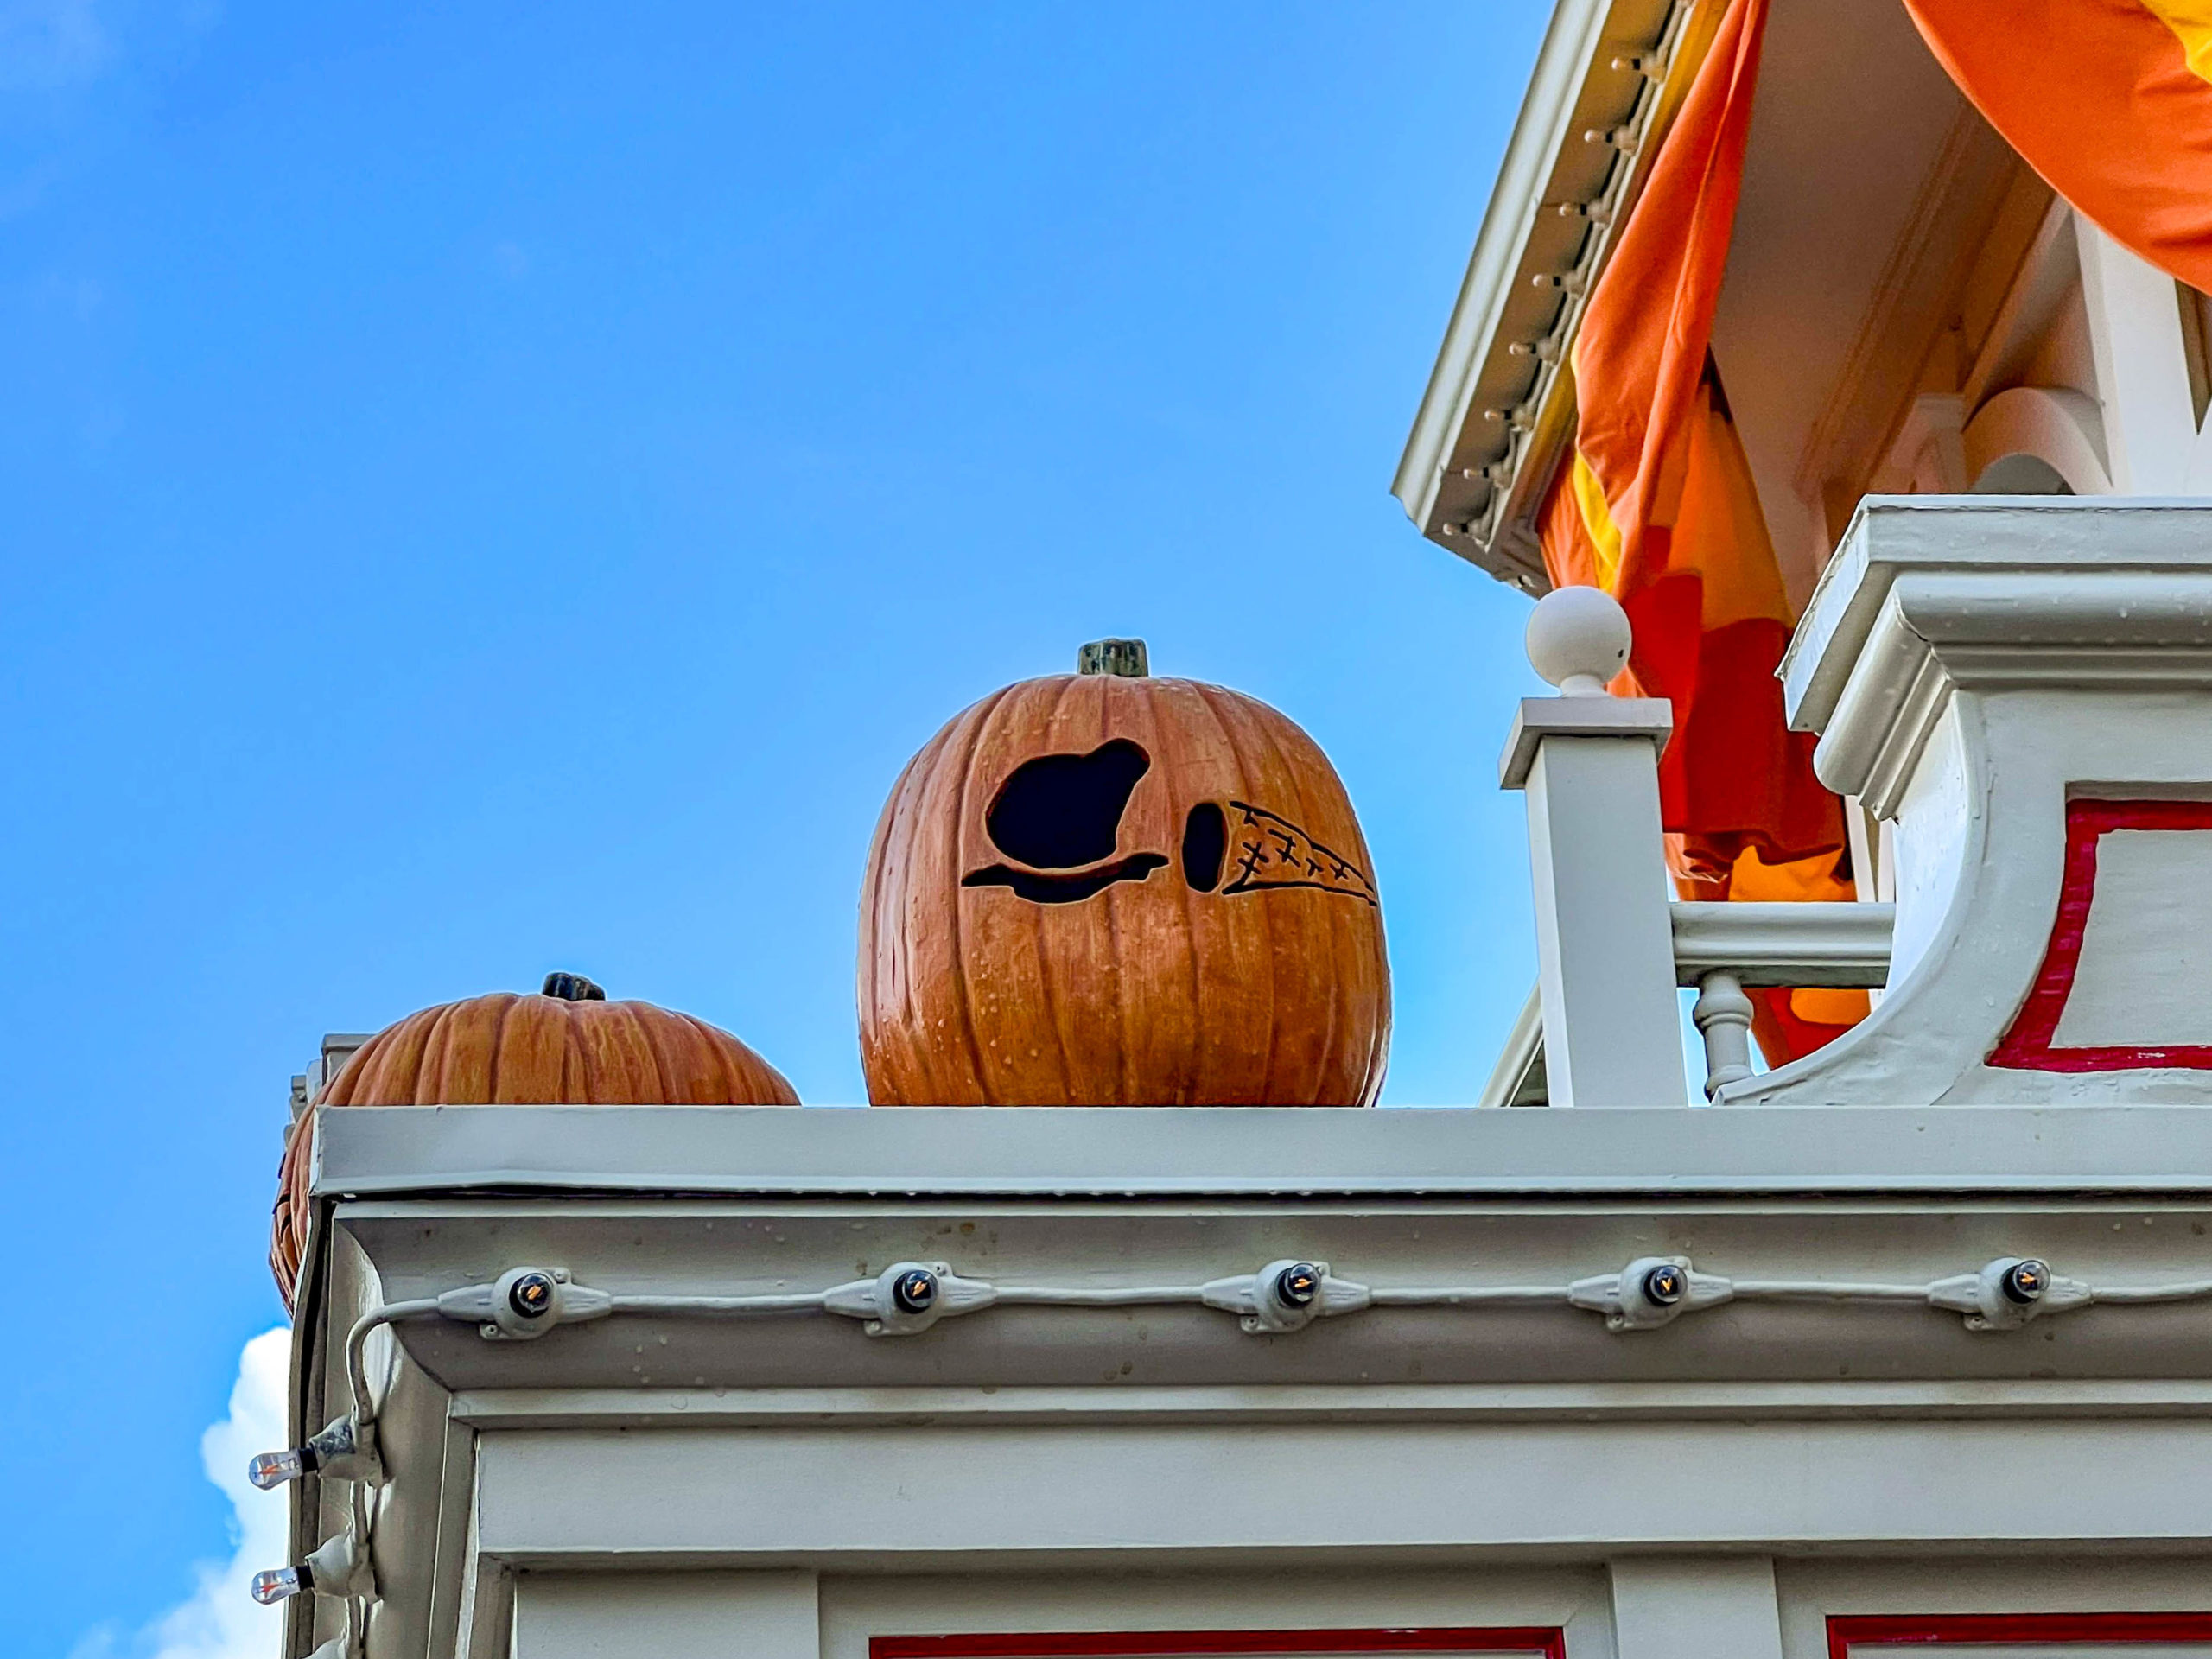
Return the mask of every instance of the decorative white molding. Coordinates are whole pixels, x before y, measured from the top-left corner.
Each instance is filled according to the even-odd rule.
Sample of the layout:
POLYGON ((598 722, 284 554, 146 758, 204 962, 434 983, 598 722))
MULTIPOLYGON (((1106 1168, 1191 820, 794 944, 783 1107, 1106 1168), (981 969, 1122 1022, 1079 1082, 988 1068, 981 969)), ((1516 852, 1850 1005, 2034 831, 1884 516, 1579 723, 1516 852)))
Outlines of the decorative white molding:
POLYGON ((451 1421, 472 1429, 772 1428, 835 1420, 851 1426, 894 1427, 923 1421, 971 1427, 1141 1423, 1186 1426, 1278 1426, 1323 1421, 1427 1423, 1694 1420, 1956 1419, 1969 1413, 1990 1418, 2212 1419, 2212 1380, 2188 1377, 2089 1380, 1828 1377, 1779 1381, 1281 1383, 1258 1402, 1249 1386, 1111 1384, 976 1388, 956 1385, 872 1387, 860 1396, 839 1385, 774 1388, 577 1387, 559 1383, 461 1390, 449 1397, 451 1421))
POLYGON ((1815 501, 1839 480, 1863 479, 1877 460, 1881 433, 1905 397, 1950 311, 1955 295, 2018 159, 1983 118, 1962 101, 1940 149, 1913 193, 1912 207, 1871 293, 1832 389, 1804 436, 1790 482, 1799 499, 1815 501))
POLYGON ((1894 822, 1899 887, 1891 988, 1871 1018, 1811 1058, 1725 1089, 1728 1103, 1879 1103, 2152 1099, 2212 1102, 2212 1072, 2174 1066, 2088 1073, 1986 1064, 2036 980, 2058 902, 2069 797, 2212 794, 2212 504, 2092 498, 1872 498, 1863 505, 1818 590, 1781 670, 1794 724, 1822 731, 1814 763, 1822 780, 1894 822))
POLYGON ((2001 1550, 2008 1558, 1978 1595, 2002 1594, 2026 1559, 2069 1561, 2107 1539, 2144 1549, 2203 1548, 2201 1493, 2212 1477, 2212 1440, 2201 1424, 2120 1421, 1616 1422, 1471 1426, 1441 1435, 1417 1426, 1315 1423, 1283 1440, 1249 1431, 1227 1442, 1179 1427, 1023 1428, 982 1446, 972 1429, 930 1424, 715 1434, 509 1432, 482 1437, 478 1455, 478 1548, 527 1567, 813 1566, 827 1573, 1052 1567, 1073 1575, 1158 1569, 1219 1573, 1230 1563, 1384 1563, 1395 1551, 1471 1564, 1497 1555, 1585 1558, 1600 1539, 1628 1552, 1786 1549, 1841 1554, 1874 1544, 1904 1554, 2001 1550))
POLYGON ((1875 474, 1874 489, 1897 493, 1959 493, 1967 490, 1969 480, 1961 435, 1966 416, 1967 400, 1957 393, 1924 392, 1915 397, 1884 461, 1875 474))
POLYGON ((2018 383, 2036 347, 2059 319, 2064 302, 2082 280, 2072 209, 2062 198, 2052 196, 2036 235, 1993 319, 1961 387, 1961 399, 1967 410, 1977 409, 1994 391, 2018 383))
POLYGON ((2097 401, 2075 391, 2019 385, 1998 393, 1980 408, 1961 433, 1961 456, 1967 480, 1978 487, 1995 465, 2014 456, 2029 456, 2048 464, 2075 495, 2109 495, 2114 489, 2106 465, 2103 425, 2097 401))
POLYGON ((816 1573, 801 1571, 700 1573, 628 1573, 581 1577, 555 1573, 525 1573, 515 1587, 511 1648, 503 1659, 607 1659, 609 1655, 652 1656, 652 1659, 819 1659, 821 1640, 816 1573))

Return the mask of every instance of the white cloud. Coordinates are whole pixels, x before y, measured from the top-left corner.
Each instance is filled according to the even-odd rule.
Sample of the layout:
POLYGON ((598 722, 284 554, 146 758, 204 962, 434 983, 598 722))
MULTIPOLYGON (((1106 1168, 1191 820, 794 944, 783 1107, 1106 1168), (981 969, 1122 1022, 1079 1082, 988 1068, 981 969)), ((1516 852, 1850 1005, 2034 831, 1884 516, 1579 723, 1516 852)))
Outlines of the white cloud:
POLYGON ((285 1413, 290 1332, 282 1326, 253 1338, 244 1347, 226 1419, 209 1427, 201 1438, 202 1464, 208 1477, 232 1501, 234 1552, 227 1562, 200 1562, 194 1569, 198 1587, 191 1597, 128 1637, 109 1627, 94 1631, 78 1644, 71 1659, 274 1659, 280 1650, 281 1609, 260 1607, 250 1596, 251 1574, 288 1560, 287 1499, 284 1491, 260 1492, 246 1479, 246 1465, 253 1453, 288 1445, 285 1413))

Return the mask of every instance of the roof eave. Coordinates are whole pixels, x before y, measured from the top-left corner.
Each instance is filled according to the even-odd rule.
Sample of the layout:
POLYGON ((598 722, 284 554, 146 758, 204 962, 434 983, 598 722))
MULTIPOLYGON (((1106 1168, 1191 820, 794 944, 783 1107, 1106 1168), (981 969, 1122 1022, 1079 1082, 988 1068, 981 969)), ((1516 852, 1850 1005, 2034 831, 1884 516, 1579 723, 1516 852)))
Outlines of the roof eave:
POLYGON ((1572 376, 1562 372, 1590 286, 1648 171, 1648 163, 1709 41, 1719 8, 1687 0, 1558 0, 1392 489, 1423 536, 1512 585, 1539 594, 1548 586, 1530 522, 1573 426, 1572 376))

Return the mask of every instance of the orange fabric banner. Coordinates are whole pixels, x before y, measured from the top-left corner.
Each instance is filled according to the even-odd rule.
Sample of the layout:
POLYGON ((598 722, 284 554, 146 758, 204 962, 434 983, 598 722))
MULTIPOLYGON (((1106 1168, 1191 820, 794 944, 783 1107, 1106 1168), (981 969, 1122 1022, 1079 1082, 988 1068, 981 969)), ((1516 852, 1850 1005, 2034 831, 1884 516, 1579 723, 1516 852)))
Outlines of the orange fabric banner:
POLYGON ((1933 53, 1967 97, 2053 188, 2112 237, 2158 267, 2201 290, 2212 291, 2212 6, 2204 0, 1905 0, 1908 10, 1933 53))
POLYGON ((1677 441, 1705 371, 1713 322, 1732 232, 1766 15, 1766 0, 1732 0, 1586 309, 1571 353, 1580 412, 1574 489, 1603 567, 1604 583, 1626 605, 1669 569, 1668 536, 1683 476, 1677 441))
MULTIPOLYGON (((1668 674, 1673 683, 1676 729, 1661 759, 1661 806, 1669 863, 1685 899, 1841 902, 1857 896, 1843 849, 1839 802, 1810 774, 1810 735, 1788 732, 1774 672, 1791 624, 1759 613, 1708 627, 1703 610, 1686 633, 1652 652, 1639 649, 1664 612, 1649 610, 1636 632, 1644 674, 1668 674), (1823 833, 1833 838, 1804 857, 1764 862, 1760 849, 1823 833)), ((1727 491, 1684 488, 1685 511, 1671 539, 1681 568, 1656 590, 1670 599, 1682 596, 1684 578, 1719 600, 1713 620, 1731 616, 1728 595, 1781 591, 1770 547, 1716 377, 1694 408, 1688 472, 1727 482, 1727 491)), ((1775 1065, 1811 1052, 1865 1017, 1869 1006, 1864 991, 1754 989, 1753 1030, 1763 1053, 1775 1065)), ((1606 585, 1568 473, 1563 468, 1537 518, 1548 574, 1554 585, 1606 585)), ((1661 695, 1632 663, 1611 688, 1619 696, 1661 695)))
MULTIPOLYGON (((1686 894, 1709 899, 1849 898, 1849 876, 1837 874, 1844 841, 1840 804, 1811 773, 1811 735, 1788 731, 1776 671, 1795 620, 1709 344, 1734 221, 1767 0, 1732 0, 1589 302, 1572 353, 1579 413, 1575 452, 1554 483, 1536 526, 1552 582, 1605 587, 1623 602, 1635 630, 1631 657, 1616 691, 1669 699, 1675 728, 1660 762, 1661 806, 1671 864, 1686 894)), ((1864 1011, 1821 993, 1777 991, 1756 997, 1761 1046, 1774 1064, 1812 1051, 1864 1011)))
MULTIPOLYGON (((1664 547, 1669 563, 1641 592, 1623 598, 1635 630, 1630 666, 1614 689, 1620 694, 1664 696, 1672 703, 1675 728, 1660 762, 1661 810, 1669 837, 1669 862, 1681 878, 1725 884, 1748 850, 1773 866, 1839 852, 1844 841, 1840 803, 1811 772, 1812 734, 1789 731, 1777 671, 1795 621, 1767 535, 1749 467, 1716 373, 1708 363, 1666 460, 1675 480, 1670 523, 1656 526, 1646 544, 1664 547)), ((1615 586, 1568 467, 1563 469, 1538 518, 1539 538, 1554 585, 1615 586)))
POLYGON ((1725 877, 1747 847, 1774 864, 1837 850, 1843 842, 1839 805, 1810 773, 1810 739, 1787 732, 1774 671, 1795 620, 1764 528, 1751 476, 1708 349, 1732 231, 1767 10, 1766 0, 1732 0, 1582 318, 1572 354, 1580 415, 1575 454, 1563 486, 1580 524, 1554 524, 1545 543, 1554 580, 1603 585, 1622 601, 1636 630, 1630 670, 1641 691, 1673 702, 1677 729, 1661 766, 1662 804, 1683 874, 1711 880, 1725 877))

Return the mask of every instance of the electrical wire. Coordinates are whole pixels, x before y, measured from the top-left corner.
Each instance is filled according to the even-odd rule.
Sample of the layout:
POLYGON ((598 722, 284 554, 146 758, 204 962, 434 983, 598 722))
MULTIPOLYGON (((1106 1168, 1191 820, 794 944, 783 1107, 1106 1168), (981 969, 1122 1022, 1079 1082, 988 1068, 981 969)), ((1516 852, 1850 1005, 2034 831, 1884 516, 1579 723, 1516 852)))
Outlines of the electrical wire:
POLYGON ((1928 1285, 1779 1281, 1732 1281, 1734 1300, 1810 1300, 1840 1302, 1853 1301, 1926 1301, 1931 1287, 1928 1285))
POLYGON ((1204 1304, 1204 1286, 1060 1288, 1044 1287, 1010 1286, 995 1287, 995 1303, 1002 1306, 1113 1306, 1204 1304))
POLYGON ((764 1313, 817 1312, 824 1308, 826 1292, 720 1296, 616 1294, 611 1299, 611 1313, 764 1313))
POLYGON ((1372 1288, 1369 1294, 1369 1306, 1568 1306, 1571 1294, 1567 1287, 1498 1286, 1495 1287, 1470 1287, 1372 1288))
POLYGON ((2094 1302, 2120 1305, 2139 1305, 2178 1302, 2212 1298, 2212 1281, 2195 1281, 2167 1285, 2108 1288, 2092 1291, 2092 1299, 2094 1302))
POLYGON ((375 1330, 396 1321, 439 1312, 439 1299, 434 1297, 410 1300, 373 1306, 357 1321, 347 1336, 346 1345, 346 1371, 353 1396, 354 1421, 364 1428, 373 1422, 378 1408, 366 1379, 364 1357, 366 1341, 375 1330))
MULTIPOLYGON (((607 1312, 619 1314, 765 1315, 834 1312, 850 1318, 853 1309, 831 1306, 837 1291, 866 1288, 863 1285, 814 1292, 721 1295, 616 1293, 608 1298, 607 1312)), ((1423 1307, 1578 1306, 1572 1287, 1561 1285, 1369 1287, 1338 1281, 1357 1306, 1401 1308, 1423 1307)), ((1109 1287, 998 1286, 970 1281, 990 1294, 981 1306, 1084 1307, 1206 1305, 1206 1285, 1109 1287)), ((1840 1281, 1726 1280, 1728 1300, 1928 1304, 1942 1281, 1919 1284, 1840 1281)), ((346 1341, 346 1363, 360 1423, 372 1422, 378 1406, 364 1373, 363 1353, 367 1337, 381 1325, 440 1312, 439 1299, 423 1298, 377 1306, 358 1321, 346 1341)), ((2094 1287, 2062 1306, 2170 1304, 2212 1299, 2212 1279, 2156 1285, 2094 1287)), ((1356 1312, 1356 1306, 1340 1306, 1331 1312, 1356 1312)))

